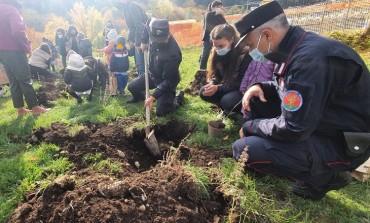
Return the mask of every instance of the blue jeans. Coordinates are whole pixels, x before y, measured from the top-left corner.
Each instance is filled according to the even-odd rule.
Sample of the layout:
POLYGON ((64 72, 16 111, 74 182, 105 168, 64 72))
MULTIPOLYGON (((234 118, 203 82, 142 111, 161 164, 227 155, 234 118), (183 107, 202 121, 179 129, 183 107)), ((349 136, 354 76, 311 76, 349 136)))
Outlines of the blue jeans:
POLYGON ((117 79, 118 90, 121 92, 124 91, 125 87, 127 86, 128 80, 128 73, 126 72, 114 72, 115 75, 117 79))
POLYGON ((137 51, 135 48, 135 64, 138 72, 138 76, 139 76, 145 73, 144 56, 143 52, 141 51, 137 51))

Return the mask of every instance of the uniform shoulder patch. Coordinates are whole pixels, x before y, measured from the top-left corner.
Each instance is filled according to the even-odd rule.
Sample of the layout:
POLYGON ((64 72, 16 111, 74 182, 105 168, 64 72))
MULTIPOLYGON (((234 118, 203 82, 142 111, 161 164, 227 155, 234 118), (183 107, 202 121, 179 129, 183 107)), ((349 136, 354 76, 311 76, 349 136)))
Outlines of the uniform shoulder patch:
POLYGON ((283 97, 283 101, 282 103, 285 110, 292 112, 296 111, 300 109, 303 103, 303 99, 301 94, 298 91, 290 90, 286 92, 283 97))

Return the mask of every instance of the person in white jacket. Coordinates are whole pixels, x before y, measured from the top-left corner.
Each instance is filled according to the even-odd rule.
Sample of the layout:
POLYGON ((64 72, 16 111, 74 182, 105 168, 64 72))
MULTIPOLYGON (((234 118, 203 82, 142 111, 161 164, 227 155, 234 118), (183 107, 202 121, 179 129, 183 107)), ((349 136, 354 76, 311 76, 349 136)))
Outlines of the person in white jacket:
POLYGON ((42 44, 32 52, 32 54, 29 60, 29 64, 31 73, 31 76, 33 80, 38 80, 39 75, 46 77, 51 77, 52 75, 51 74, 48 70, 50 66, 51 60, 51 55, 49 47, 47 44, 42 44))

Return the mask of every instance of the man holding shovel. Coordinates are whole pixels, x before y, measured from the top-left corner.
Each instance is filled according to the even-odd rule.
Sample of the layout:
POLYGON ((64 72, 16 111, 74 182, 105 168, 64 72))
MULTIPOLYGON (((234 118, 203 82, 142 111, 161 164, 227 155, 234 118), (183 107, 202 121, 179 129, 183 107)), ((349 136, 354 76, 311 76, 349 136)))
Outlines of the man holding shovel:
MULTIPOLYGON (((157 19, 153 18, 150 23, 147 31, 144 36, 149 34, 150 47, 149 48, 149 88, 155 91, 145 100, 144 107, 149 106, 150 110, 154 107, 154 102, 157 102, 156 116, 163 116, 173 111, 181 105, 182 105, 184 100, 182 91, 175 97, 176 88, 180 80, 179 66, 182 60, 182 53, 176 41, 169 31, 169 22, 165 19, 157 19)), ((137 102, 145 98, 145 76, 140 76, 132 81, 128 86, 128 89, 131 93, 133 97, 127 101, 130 103, 137 102)))

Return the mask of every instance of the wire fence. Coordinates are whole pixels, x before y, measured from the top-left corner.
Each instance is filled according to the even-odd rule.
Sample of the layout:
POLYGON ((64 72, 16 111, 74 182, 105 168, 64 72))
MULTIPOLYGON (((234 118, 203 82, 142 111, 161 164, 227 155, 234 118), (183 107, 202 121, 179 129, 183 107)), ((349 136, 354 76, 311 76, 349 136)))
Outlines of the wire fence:
POLYGON ((323 3, 302 7, 296 7, 285 9, 287 16, 292 24, 293 25, 298 25, 302 27, 307 30, 319 33, 324 33, 336 30, 344 30, 364 28, 369 24, 370 0, 348 0, 346 1, 327 1, 323 3))
MULTIPOLYGON (((291 0, 279 0, 279 3, 282 5, 287 16, 292 25, 298 25, 309 31, 312 31, 318 33, 324 33, 336 30, 344 30, 365 28, 369 25, 370 17, 370 0, 301 0, 297 1, 291 0), (313 1, 316 4, 312 4, 313 1)), ((262 3, 258 2, 252 1, 246 4, 225 8, 230 17, 240 18, 235 14, 244 14, 249 12, 257 7, 262 3)))

